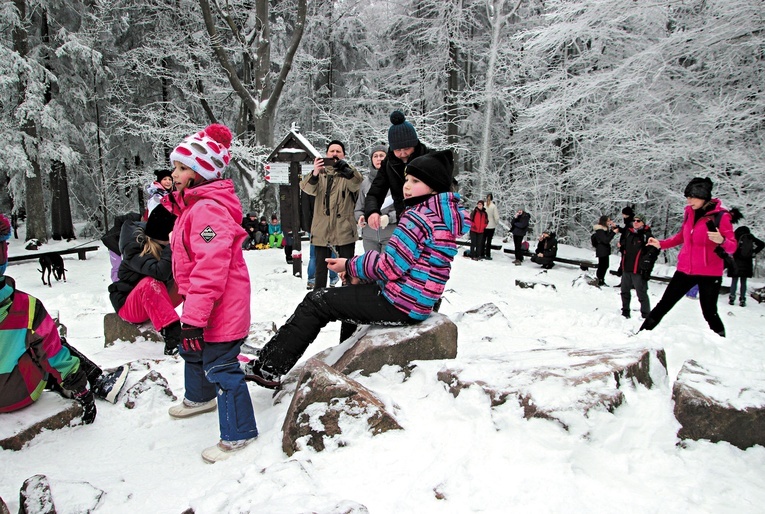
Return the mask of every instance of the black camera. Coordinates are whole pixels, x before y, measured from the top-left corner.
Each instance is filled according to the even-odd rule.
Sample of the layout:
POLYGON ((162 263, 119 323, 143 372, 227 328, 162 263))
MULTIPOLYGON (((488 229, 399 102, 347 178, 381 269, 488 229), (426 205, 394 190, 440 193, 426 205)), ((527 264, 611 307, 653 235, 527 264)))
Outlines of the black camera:
POLYGON ((327 158, 323 158, 323 165, 325 168, 328 167, 333 167, 337 164, 337 159, 329 157, 327 158))

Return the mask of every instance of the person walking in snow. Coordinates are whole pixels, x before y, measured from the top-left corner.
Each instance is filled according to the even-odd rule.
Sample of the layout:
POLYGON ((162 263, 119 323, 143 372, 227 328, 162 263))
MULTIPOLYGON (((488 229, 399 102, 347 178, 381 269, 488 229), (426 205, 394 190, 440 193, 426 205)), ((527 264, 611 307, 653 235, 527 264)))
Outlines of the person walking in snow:
POLYGON ((164 355, 177 355, 181 329, 179 319, 175 309, 183 300, 178 294, 173 280, 171 248, 169 244, 169 235, 173 228, 176 217, 159 204, 150 214, 148 222, 126 222, 122 227, 119 244, 122 258, 118 273, 118 280, 109 285, 110 300, 117 314, 125 321, 136 324, 151 320, 153 327, 162 334, 165 342, 164 355))
POLYGON ((180 354, 185 362, 185 393, 183 401, 169 409, 169 414, 176 418, 184 418, 215 410, 217 405, 221 440, 201 453, 207 463, 224 460, 253 441, 258 433, 251 400, 238 359, 240 348, 249 331, 250 319, 250 280, 241 245, 247 236, 242 226, 242 208, 231 179, 222 179, 230 158, 231 131, 223 125, 213 124, 183 140, 170 155, 176 192, 163 199, 163 205, 178 216, 171 238, 173 273, 179 292, 184 298, 181 320, 181 336, 180 354))
POLYGON ((684 192, 686 203, 683 222, 680 231, 669 238, 660 241, 653 237, 648 240, 648 244, 662 250, 682 245, 677 262, 677 269, 670 281, 660 301, 653 309, 643 323, 640 330, 652 330, 682 297, 695 285, 699 285, 699 300, 703 315, 710 328, 720 336, 725 337, 725 328, 718 314, 717 303, 721 286, 724 264, 722 252, 732 254, 736 249, 737 245, 731 222, 730 214, 719 199, 712 197, 713 181, 708 178, 695 177, 687 185, 684 192))
POLYGON ((596 274, 598 286, 606 286, 605 278, 610 263, 611 243, 615 235, 616 224, 608 216, 604 215, 599 218, 598 223, 593 226, 593 233, 591 237, 591 241, 595 249, 596 258, 598 259, 598 264, 596 274))
POLYGON ((384 146, 376 146, 371 149, 369 173, 362 182, 355 208, 355 216, 358 224, 362 229, 363 246, 365 251, 375 250, 381 252, 390 238, 397 225, 396 211, 392 196, 388 193, 380 209, 380 228, 374 229, 367 225, 364 213, 367 195, 382 166, 386 156, 386 150, 384 146))
POLYGON ((328 259, 328 267, 342 274, 353 286, 309 292, 287 321, 261 350, 257 360, 246 364, 247 379, 269 388, 278 388, 282 376, 294 366, 319 333, 329 322, 339 320, 354 324, 412 325, 427 319, 443 293, 457 249, 456 239, 470 229, 467 211, 460 206, 460 195, 451 192, 453 163, 453 153, 448 150, 429 154, 414 159, 407 165, 403 193, 407 208, 383 252, 370 251, 350 259, 340 258, 328 259))
POLYGON ((728 275, 731 279, 731 283, 729 295, 729 304, 734 306, 736 293, 740 282, 739 303, 741 307, 746 307, 747 279, 753 276, 754 267, 753 260, 756 255, 765 248, 765 243, 753 235, 748 227, 741 226, 736 228, 734 233, 737 244, 737 249, 733 254, 734 266, 728 269, 728 275))
POLYGON ((493 201, 493 193, 487 193, 486 198, 485 207, 488 219, 486 227, 484 231, 484 251, 483 255, 485 259, 492 260, 491 253, 491 245, 495 231, 500 222, 498 209, 496 205, 493 201))
POLYGON ((95 397, 114 403, 126 380, 128 368, 123 365, 107 374, 60 337, 55 323, 40 300, 15 288, 13 279, 5 275, 8 259, 8 240, 11 234, 11 223, 4 215, 0 215, 0 413, 13 412, 24 408, 38 400, 45 389, 51 389, 78 402, 82 407, 81 423, 90 424, 95 420, 97 412, 95 397))
POLYGON ((474 260, 479 260, 483 258, 484 231, 488 222, 488 217, 484 207, 484 202, 480 199, 470 216, 470 221, 471 225, 470 232, 470 257, 474 260))

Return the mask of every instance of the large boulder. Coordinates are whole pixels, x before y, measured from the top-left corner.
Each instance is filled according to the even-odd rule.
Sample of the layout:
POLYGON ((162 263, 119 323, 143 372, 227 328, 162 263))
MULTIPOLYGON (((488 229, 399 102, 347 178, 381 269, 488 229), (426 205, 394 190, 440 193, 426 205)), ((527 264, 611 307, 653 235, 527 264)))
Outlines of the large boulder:
POLYGON ((21 450, 25 444, 33 439, 44 430, 57 430, 72 425, 80 424, 83 411, 81 405, 75 401, 64 398, 58 394, 51 391, 44 391, 37 402, 17 411, 0 414, 0 447, 7 450, 21 450))
POLYGON ((358 432, 360 426, 374 435, 401 427, 382 402, 373 393, 357 382, 343 375, 317 359, 313 358, 307 361, 298 380, 294 396, 288 409, 282 429, 283 435, 282 447, 289 456, 306 447, 310 447, 317 451, 323 451, 328 445, 341 446, 349 443, 342 437, 345 431, 358 432))
POLYGON ((119 340, 133 343, 140 339, 156 342, 165 342, 160 334, 153 329, 152 325, 148 322, 136 325, 123 320, 115 313, 109 313, 104 316, 104 329, 105 347, 112 346, 115 342, 119 340))
POLYGON ((641 384, 649 388, 656 382, 666 380, 666 358, 663 350, 658 349, 620 348, 589 350, 570 348, 549 348, 513 352, 512 358, 496 361, 490 358, 467 359, 458 366, 444 367, 437 375, 455 397, 467 387, 478 387, 489 396, 493 408, 512 400, 522 406, 525 418, 540 418, 556 421, 568 430, 593 411, 612 412, 624 402, 624 395, 621 388, 628 384, 641 384), (550 394, 551 391, 560 391, 564 385, 567 395, 550 394))
POLYGON ((765 446, 765 380, 760 372, 749 372, 739 369, 726 369, 721 366, 703 365, 690 359, 684 363, 673 387, 674 413, 677 420, 682 426, 678 433, 679 438, 696 440, 705 439, 715 442, 725 441, 741 449, 745 449, 757 444, 765 446))
POLYGON ((321 352, 315 357, 325 362, 341 373, 348 374, 358 370, 365 377, 376 372, 386 365, 391 365, 406 368, 414 361, 423 360, 431 360, 454 359, 457 354, 457 327, 448 317, 434 312, 429 318, 419 324, 403 327, 390 327, 374 326, 366 327, 340 345, 321 352))

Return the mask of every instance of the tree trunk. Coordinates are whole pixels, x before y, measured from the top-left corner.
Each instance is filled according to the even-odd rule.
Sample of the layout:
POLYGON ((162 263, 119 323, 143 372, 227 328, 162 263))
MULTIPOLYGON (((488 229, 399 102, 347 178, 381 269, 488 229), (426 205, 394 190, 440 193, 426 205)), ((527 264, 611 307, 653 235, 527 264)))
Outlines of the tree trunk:
POLYGON ((66 167, 64 163, 59 161, 53 161, 51 168, 51 172, 50 183, 52 195, 51 200, 51 211, 52 239, 57 240, 65 239, 68 241, 76 238, 74 230, 69 200, 68 182, 67 177, 66 167))
MULTIPOLYGON (((26 225, 26 240, 37 239, 41 242, 47 242, 47 234, 43 185, 39 158, 36 121, 25 114, 26 118, 19 121, 25 136, 23 140, 23 146, 31 168, 25 175, 25 207, 27 216, 26 225)), ((25 0, 14 0, 14 4, 19 14, 20 24, 13 29, 14 50, 18 53, 21 59, 26 59, 28 54, 28 34, 25 28, 26 18, 26 5, 25 0)), ((22 70, 19 77, 19 105, 21 106, 26 100, 28 81, 31 80, 22 70)))

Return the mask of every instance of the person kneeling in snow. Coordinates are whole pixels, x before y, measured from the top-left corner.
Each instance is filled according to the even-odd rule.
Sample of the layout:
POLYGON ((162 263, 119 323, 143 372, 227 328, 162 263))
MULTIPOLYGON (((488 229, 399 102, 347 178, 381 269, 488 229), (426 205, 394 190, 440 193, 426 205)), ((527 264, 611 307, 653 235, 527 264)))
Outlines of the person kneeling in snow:
POLYGON ((0 412, 12 412, 23 408, 38 400, 44 389, 52 389, 80 403, 83 409, 82 422, 86 424, 92 423, 96 416, 95 396, 114 403, 125 382, 128 370, 123 366, 110 373, 103 373, 101 369, 60 338, 54 322, 41 302, 36 298, 16 289, 12 278, 6 276, 8 240, 10 236, 10 224, 6 216, 0 215, 0 412))
POLYGON ((406 210, 382 253, 372 250, 351 258, 327 258, 328 268, 342 274, 357 286, 315 290, 307 294, 294 313, 258 354, 258 360, 248 363, 245 368, 246 379, 268 388, 280 386, 280 378, 294 366, 325 325, 330 321, 344 321, 343 334, 349 336, 348 328, 358 324, 406 325, 418 323, 428 318, 444 290, 457 249, 456 238, 470 230, 468 212, 459 205, 461 195, 450 192, 452 182, 453 154, 449 150, 427 154, 414 159, 406 166, 403 191, 406 210))

